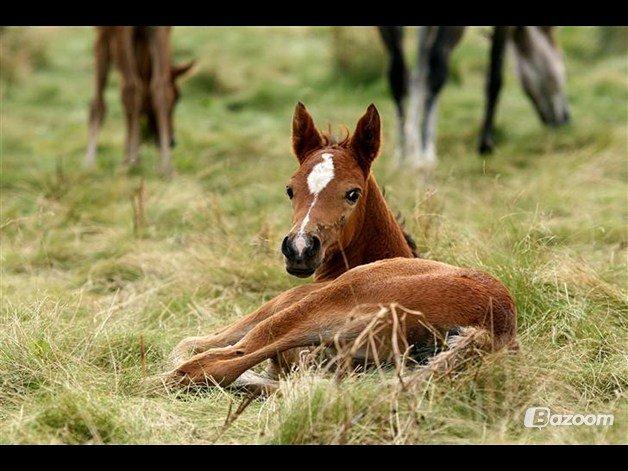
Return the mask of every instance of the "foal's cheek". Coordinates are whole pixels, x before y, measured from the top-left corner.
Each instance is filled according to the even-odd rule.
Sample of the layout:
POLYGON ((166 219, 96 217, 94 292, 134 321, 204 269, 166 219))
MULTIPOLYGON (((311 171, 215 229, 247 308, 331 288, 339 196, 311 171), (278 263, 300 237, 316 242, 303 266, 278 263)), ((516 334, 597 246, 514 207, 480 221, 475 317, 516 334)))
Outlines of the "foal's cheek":
POLYGON ((354 218, 352 218, 353 211, 350 210, 345 212, 338 222, 337 226, 336 239, 340 242, 342 246, 347 246, 351 241, 355 235, 355 223, 354 218))

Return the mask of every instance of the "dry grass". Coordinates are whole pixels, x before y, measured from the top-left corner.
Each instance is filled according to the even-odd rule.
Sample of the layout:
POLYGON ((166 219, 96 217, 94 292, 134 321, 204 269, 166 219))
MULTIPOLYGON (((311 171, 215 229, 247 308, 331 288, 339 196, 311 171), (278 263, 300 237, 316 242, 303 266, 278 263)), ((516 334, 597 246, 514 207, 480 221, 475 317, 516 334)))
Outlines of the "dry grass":
POLYGON ((498 116, 498 152, 487 160, 478 159, 473 150, 481 115, 483 74, 489 47, 479 30, 471 30, 452 60, 457 79, 443 94, 439 130, 440 165, 430 182, 391 168, 395 115, 384 78, 372 75, 381 64, 381 45, 370 40, 371 32, 350 31, 352 49, 365 53, 357 60, 343 58, 330 46, 334 32, 325 28, 179 28, 173 33, 177 58, 199 57, 198 73, 183 84, 183 99, 177 111, 176 178, 166 182, 155 175, 156 149, 142 147, 143 169, 130 176, 119 170, 124 129, 117 89, 112 85, 107 92, 109 111, 99 150, 99 169, 89 174, 79 168, 86 144, 86 114, 92 86, 91 29, 2 30, 2 173, 0 360, 0 443, 620 443, 626 438, 627 252, 627 50, 601 52, 596 28, 564 28, 558 36, 566 52, 574 125, 558 131, 543 129, 510 72, 498 116), (291 216, 282 188, 296 165, 289 152, 290 117, 295 101, 305 101, 322 127, 328 123, 352 125, 371 100, 383 114, 385 146, 374 170, 392 206, 402 214, 424 257, 489 270, 509 287, 518 303, 520 354, 489 354, 466 363, 465 367, 399 388, 395 367, 347 376, 339 382, 334 374, 308 368, 281 382, 281 394, 237 409, 243 397, 218 389, 179 393, 146 390, 143 379, 166 369, 169 350, 183 337, 209 332, 246 314, 271 297, 299 282, 285 274, 278 248, 291 216), (528 406, 547 406, 558 412, 614 412, 615 424, 610 427, 557 427, 534 430, 523 428, 523 413, 528 406), (6 76, 8 41, 27 41, 45 60, 6 76), (348 81, 338 80, 338 62, 350 70, 348 81))

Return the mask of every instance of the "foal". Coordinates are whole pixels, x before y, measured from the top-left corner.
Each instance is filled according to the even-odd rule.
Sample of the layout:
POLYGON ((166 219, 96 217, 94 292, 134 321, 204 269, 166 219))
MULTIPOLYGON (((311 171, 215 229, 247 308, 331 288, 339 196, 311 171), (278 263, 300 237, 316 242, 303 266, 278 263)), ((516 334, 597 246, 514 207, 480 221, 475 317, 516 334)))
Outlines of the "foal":
MULTIPOLYGON (((177 383, 205 383, 208 379, 223 386, 229 385, 250 368, 267 359, 273 359, 275 375, 282 361, 295 362, 298 350, 304 347, 351 342, 374 320, 383 305, 396 304, 420 313, 407 318, 403 328, 404 341, 408 344, 424 342, 434 330, 444 332, 454 327, 474 326, 491 333, 494 348, 515 347, 516 311, 511 296, 501 283, 483 272, 415 258, 411 247, 385 201, 370 170, 380 148, 380 117, 374 105, 370 105, 351 137, 337 144, 320 134, 305 107, 298 103, 293 120, 293 149, 300 166, 285 188, 293 207, 293 226, 282 244, 287 272, 302 277, 314 275, 315 283, 296 287, 279 295, 248 316, 217 334, 185 339, 174 349, 179 365, 166 376, 169 381, 177 383)), ((361 349, 354 354, 367 362, 373 353, 361 349)), ((381 349, 390 350, 390 338, 377 339, 381 349)))
POLYGON ((138 155, 140 140, 140 118, 145 117, 147 121, 148 132, 154 139, 160 149, 161 157, 160 169, 165 175, 172 172, 170 149, 175 144, 173 120, 174 108, 179 98, 179 91, 175 81, 187 72, 194 65, 193 61, 181 66, 170 65, 170 27, 135 27, 109 26, 97 27, 94 47, 95 61, 95 96, 90 106, 88 147, 85 159, 85 166, 90 167, 95 165, 97 141, 106 110, 104 94, 111 63, 115 64, 121 74, 121 96, 125 111, 127 130, 124 163, 133 166, 139 164, 138 155))
MULTIPOLYGON (((381 26, 379 30, 390 59, 388 73, 391 91, 397 107, 398 121, 398 163, 418 168, 430 168, 436 164, 436 116, 438 97, 447 79, 450 57, 452 52, 459 43, 464 33, 465 26, 422 26, 419 30, 419 42, 417 64, 409 73, 403 49, 403 26, 381 26)), ((558 126, 569 122, 568 102, 565 93, 565 71, 563 57, 553 35, 553 26, 495 26, 493 32, 489 67, 486 84, 486 104, 479 146, 480 153, 490 153, 493 149, 493 125, 495 111, 502 85, 503 66, 507 42, 511 38, 517 65, 516 71, 523 87, 544 124, 558 126)))

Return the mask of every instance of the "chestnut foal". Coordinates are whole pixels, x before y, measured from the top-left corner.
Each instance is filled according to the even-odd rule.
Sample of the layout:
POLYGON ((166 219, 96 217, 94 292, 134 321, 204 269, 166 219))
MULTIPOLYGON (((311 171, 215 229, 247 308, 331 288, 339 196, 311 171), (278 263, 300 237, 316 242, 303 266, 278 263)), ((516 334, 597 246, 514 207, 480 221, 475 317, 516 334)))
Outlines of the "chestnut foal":
MULTIPOLYGON (((452 328, 470 326, 485 329, 491 334, 493 348, 516 347, 516 310, 509 292, 500 282, 483 272, 416 258, 401 228, 386 203, 370 170, 380 148, 380 117, 374 105, 370 105, 350 138, 338 143, 318 132, 306 108, 300 102, 296 108, 293 121, 293 150, 301 166, 290 180, 286 190, 293 207, 293 227, 282 243, 287 272, 300 277, 315 276, 315 283, 296 287, 279 295, 245 318, 214 335, 184 339, 173 351, 179 366, 165 375, 168 382, 182 384, 201 383, 255 385, 275 390, 276 384, 247 370, 267 359, 273 359, 272 373, 279 373, 282 366, 296 362, 302 348, 318 345, 332 346, 355 340, 373 321, 383 306, 395 304, 419 314, 406 316, 403 328, 404 340, 409 345, 426 340, 435 331, 445 332, 452 328)), ((390 338, 378 338, 379 348, 390 351, 390 338)), ((361 360, 368 360, 369 352, 362 349, 355 355, 361 360)))

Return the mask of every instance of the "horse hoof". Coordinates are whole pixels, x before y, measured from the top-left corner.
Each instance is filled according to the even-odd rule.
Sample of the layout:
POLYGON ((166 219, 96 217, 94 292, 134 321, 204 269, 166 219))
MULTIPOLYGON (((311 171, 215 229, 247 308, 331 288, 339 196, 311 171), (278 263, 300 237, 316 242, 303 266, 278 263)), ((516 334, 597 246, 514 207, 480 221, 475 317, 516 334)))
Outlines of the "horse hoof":
POLYGON ((481 138, 478 148, 479 153, 482 155, 492 154, 494 149, 494 143, 492 138, 488 136, 485 136, 481 138))
POLYGON ((149 391, 164 390, 170 390, 170 391, 187 387, 191 384, 189 378, 182 372, 175 368, 173 370, 147 378, 142 385, 149 391))
POLYGON ((89 171, 96 169, 96 162, 94 157, 88 156, 83 160, 83 169, 89 171))
POLYGON ((481 143, 478 150, 481 155, 489 155, 493 153, 494 147, 492 143, 481 143))

